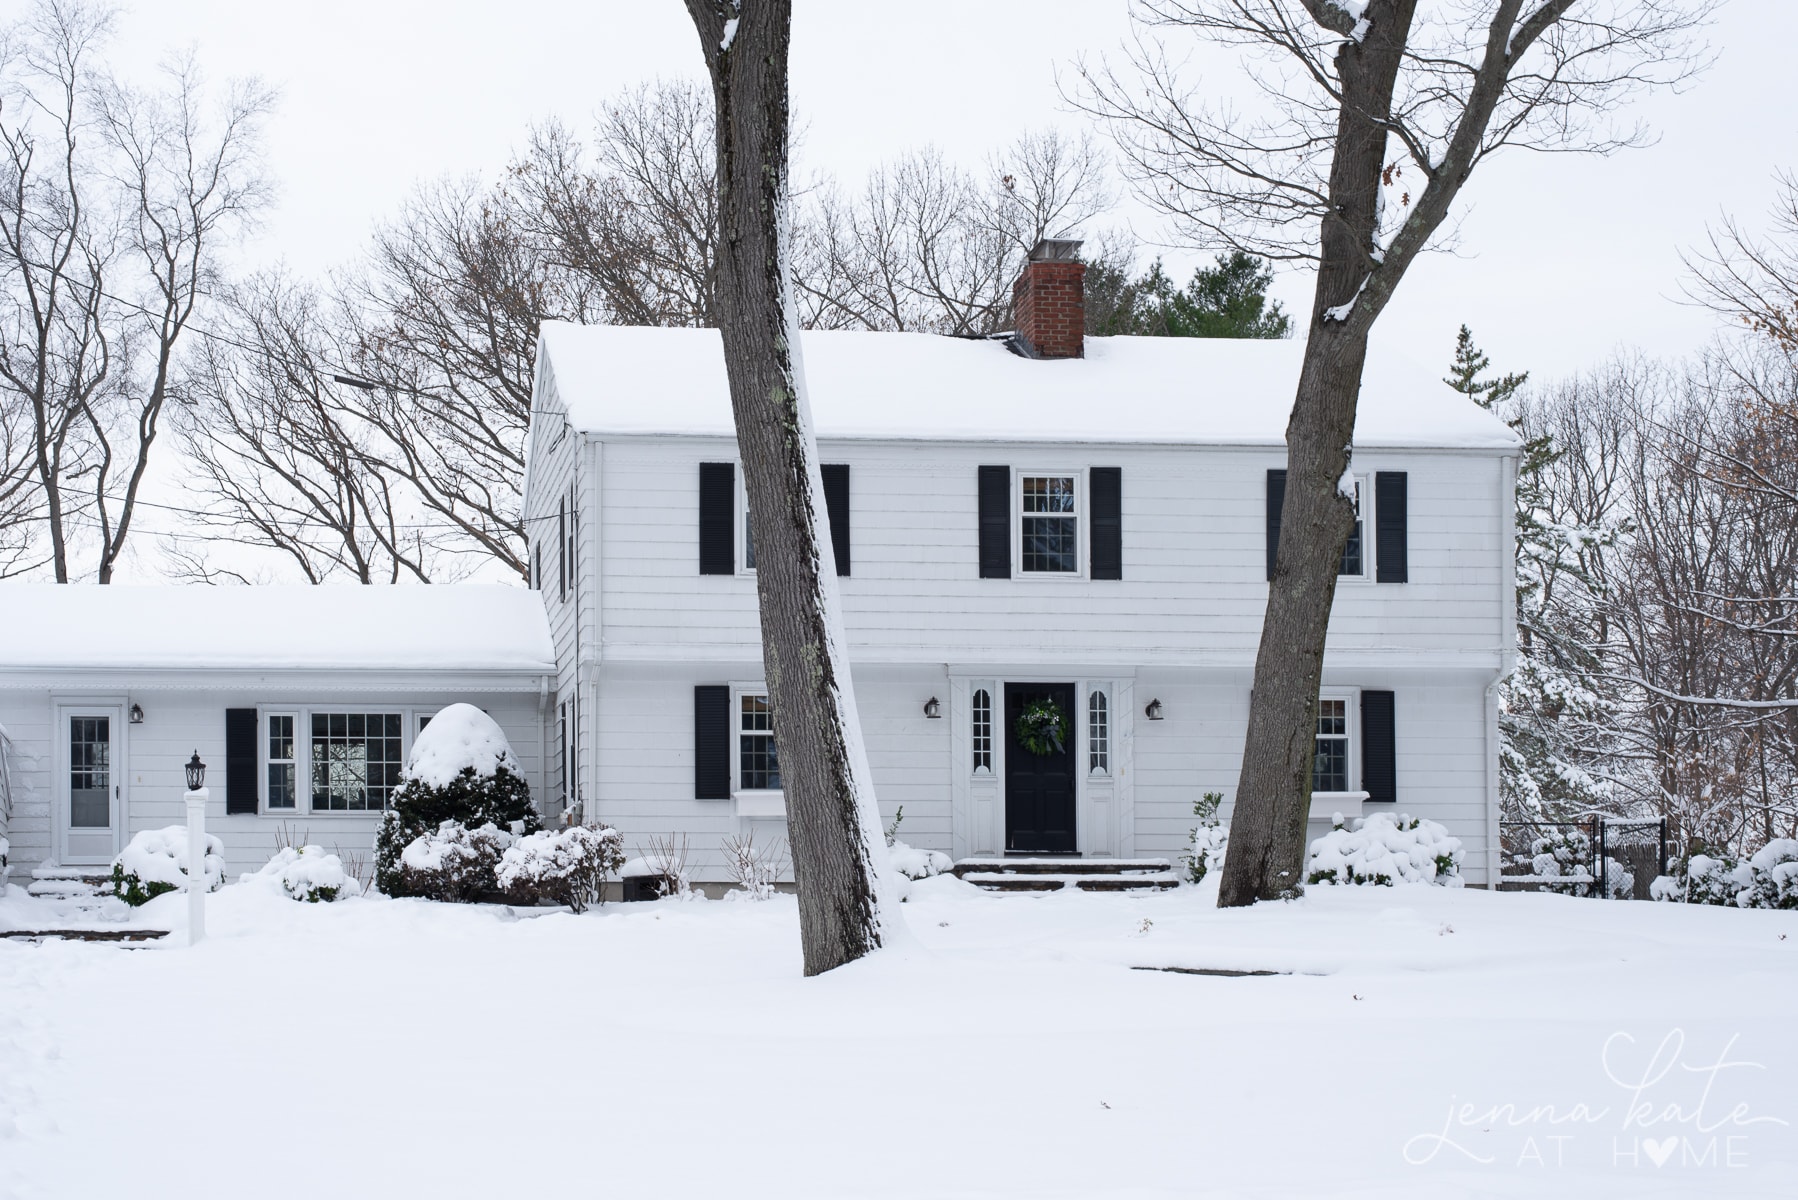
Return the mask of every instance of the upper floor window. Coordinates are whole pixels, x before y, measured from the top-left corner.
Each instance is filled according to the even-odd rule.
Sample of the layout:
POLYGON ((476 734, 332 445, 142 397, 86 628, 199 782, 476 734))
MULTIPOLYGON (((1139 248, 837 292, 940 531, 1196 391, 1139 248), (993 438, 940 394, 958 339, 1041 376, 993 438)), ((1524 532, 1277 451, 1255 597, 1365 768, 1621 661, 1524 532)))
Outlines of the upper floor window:
POLYGON ((753 533, 749 508, 745 494, 742 503, 742 550, 744 570, 751 572, 756 569, 753 533))
POLYGON ((1365 578, 1368 573, 1367 541, 1365 534, 1371 514, 1372 490, 1363 476, 1352 476, 1350 482, 1355 510, 1355 523, 1349 540, 1345 546, 1339 569, 1339 577, 1365 578))
POLYGON ((567 509, 568 515, 562 551, 566 565, 565 596, 567 587, 578 587, 576 572, 578 561, 578 534, 579 524, 578 491, 571 483, 567 500, 567 509))
POLYGON ((971 700, 973 768, 975 772, 992 770, 992 704, 990 694, 985 688, 974 690, 971 700))
POLYGON ((739 769, 738 786, 740 790, 778 790, 782 787, 775 741, 771 723, 771 709, 766 693, 742 693, 739 697, 739 769))
POLYGON ((1108 699, 1104 691, 1095 690, 1090 693, 1088 710, 1089 716, 1088 742, 1089 754, 1089 774, 1106 774, 1109 770, 1109 722, 1108 699))
POLYGON ((1080 571, 1079 534, 1079 499, 1076 475, 1070 474, 1041 474, 1021 473, 1019 477, 1020 568, 1023 572, 1075 574, 1080 571))
POLYGON ((1347 699, 1320 699, 1318 706, 1317 728, 1312 790, 1316 792, 1345 792, 1349 790, 1349 705, 1347 699))

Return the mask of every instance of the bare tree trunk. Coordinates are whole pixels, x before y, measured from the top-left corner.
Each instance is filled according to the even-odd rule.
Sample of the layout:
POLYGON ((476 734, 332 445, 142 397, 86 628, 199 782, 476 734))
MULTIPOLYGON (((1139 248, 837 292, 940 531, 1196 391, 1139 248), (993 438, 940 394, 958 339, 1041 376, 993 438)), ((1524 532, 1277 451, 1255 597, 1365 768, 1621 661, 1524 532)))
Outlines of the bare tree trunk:
POLYGON ((805 974, 814 976, 879 949, 884 939, 878 853, 880 825, 851 684, 831 552, 821 516, 821 478, 804 382, 790 272, 788 63, 791 0, 685 0, 698 32, 715 95, 720 226, 716 304, 755 540, 764 661, 799 899, 805 974))
POLYGON ((1372 315, 1356 303, 1368 277, 1368 251, 1377 236, 1379 196, 1388 132, 1380 116, 1389 112, 1416 0, 1401 0, 1359 41, 1345 40, 1336 58, 1343 93, 1328 188, 1336 209, 1322 221, 1320 264, 1301 379, 1287 430, 1288 464, 1279 542, 1256 664, 1246 743, 1219 900, 1226 907, 1296 894, 1302 875, 1315 744, 1316 710, 1327 631, 1341 557, 1355 521, 1354 503, 1337 485, 1347 469, 1372 315))

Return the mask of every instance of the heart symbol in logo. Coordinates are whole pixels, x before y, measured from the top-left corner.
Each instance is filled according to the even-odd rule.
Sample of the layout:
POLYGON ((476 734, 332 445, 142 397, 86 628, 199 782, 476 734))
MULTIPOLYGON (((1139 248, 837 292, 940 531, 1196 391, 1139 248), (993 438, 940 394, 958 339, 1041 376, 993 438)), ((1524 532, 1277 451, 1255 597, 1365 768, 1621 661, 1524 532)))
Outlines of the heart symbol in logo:
POLYGON ((1644 1139, 1641 1144, 1644 1151, 1657 1168, 1664 1166, 1678 1145, 1678 1136, 1670 1135, 1658 1141, 1644 1139))

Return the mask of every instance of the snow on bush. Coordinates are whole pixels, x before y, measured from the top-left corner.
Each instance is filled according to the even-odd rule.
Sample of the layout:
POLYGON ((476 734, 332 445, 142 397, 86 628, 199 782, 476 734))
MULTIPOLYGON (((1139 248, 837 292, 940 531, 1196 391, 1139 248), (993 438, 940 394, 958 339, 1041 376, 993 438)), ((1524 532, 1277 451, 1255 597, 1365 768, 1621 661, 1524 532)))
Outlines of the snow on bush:
POLYGON ((946 853, 934 850, 917 849, 901 841, 895 841, 888 847, 889 858, 895 870, 910 880, 919 880, 945 873, 953 867, 953 861, 946 853))
MULTIPOLYGON (((378 833, 375 851, 376 882, 380 890, 391 896, 418 895, 407 890, 412 873, 401 870, 401 854, 418 839, 431 837, 448 821, 473 831, 488 825, 520 835, 536 832, 540 824, 517 761, 497 723, 473 705, 457 704, 444 708, 416 738, 401 784, 396 788, 378 833)), ((498 884, 490 874, 482 891, 494 891, 498 884)))
POLYGON ((556 831, 541 831, 521 837, 504 850, 495 874, 498 887, 511 899, 523 904, 551 903, 564 904, 579 914, 592 903, 603 902, 603 887, 608 877, 622 867, 624 860, 621 834, 611 827, 576 825, 556 831))
MULTIPOLYGON (((111 884, 114 895, 133 906, 141 905, 158 895, 182 889, 187 884, 188 836, 186 826, 174 825, 137 833, 112 863, 111 884)), ((214 891, 223 886, 225 877, 224 846, 219 838, 207 834, 205 859, 206 891, 214 891)))
POLYGON ((1732 905, 1743 908, 1798 909, 1798 839, 1773 839, 1744 862, 1726 855, 1712 856, 1694 853, 1685 864, 1684 875, 1658 878, 1650 890, 1655 899, 1715 905, 1732 905))
POLYGON ((1459 868, 1463 855, 1462 844, 1437 823, 1400 814, 1377 813, 1345 825, 1339 815, 1333 822, 1332 832, 1310 843, 1307 883, 1390 885, 1398 883, 1433 883, 1445 886, 1461 886, 1459 868))
POLYGON ((243 876, 239 882, 273 884, 297 902, 331 902, 343 895, 359 895, 361 884, 346 872, 340 858, 315 845, 284 846, 258 871, 243 876))
POLYGON ((1744 885, 1733 901, 1742 908, 1798 909, 1798 839, 1775 839, 1755 853, 1737 873, 1744 885))
POLYGON ((443 822, 434 832, 417 837, 402 848, 392 877, 400 890, 389 894, 452 902, 474 902, 497 890, 496 871, 513 837, 490 822, 471 829, 453 820, 443 822))
POLYGON ((1532 839, 1528 855, 1513 855, 1513 861, 1522 861, 1529 869, 1530 874, 1542 880, 1542 890, 1581 896, 1588 895, 1592 888, 1591 870, 1592 864, 1591 839, 1585 832, 1578 830, 1551 829, 1544 834, 1532 839), (1551 882, 1562 877, 1573 877, 1564 882, 1551 882))
POLYGON ((1227 850, 1228 829, 1216 815, 1224 797, 1222 793, 1208 792, 1194 804, 1194 813, 1201 823, 1190 831, 1188 852, 1181 859, 1187 864, 1187 879, 1194 884, 1201 883, 1210 872, 1221 867, 1227 850))

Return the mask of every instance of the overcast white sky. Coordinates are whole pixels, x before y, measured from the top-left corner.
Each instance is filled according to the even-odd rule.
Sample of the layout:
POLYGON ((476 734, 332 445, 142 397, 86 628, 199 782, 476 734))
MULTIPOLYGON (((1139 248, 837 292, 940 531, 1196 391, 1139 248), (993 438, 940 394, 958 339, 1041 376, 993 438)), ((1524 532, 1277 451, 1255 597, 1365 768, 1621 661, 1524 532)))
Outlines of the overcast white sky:
MULTIPOLYGON (((420 177, 498 170, 531 121, 553 115, 581 125, 600 97, 654 76, 701 75, 696 41, 680 0, 308 0, 290 5, 221 0, 134 0, 114 58, 134 72, 171 47, 195 44, 212 75, 258 74, 283 92, 269 143, 283 197, 253 255, 312 272, 349 258, 420 177)), ((1689 92, 1642 103, 1639 111, 1662 134, 1658 146, 1605 159, 1517 154, 1484 164, 1470 189, 1460 258, 1439 257, 1415 267, 1375 336, 1403 340, 1413 358, 1448 357, 1456 324, 1467 321, 1501 367, 1552 375, 1592 365, 1621 345, 1672 354, 1702 344, 1714 327, 1709 315, 1679 303, 1680 255, 1726 210, 1758 228, 1772 199, 1775 170, 1798 168, 1798 110, 1791 97, 1790 47, 1798 43, 1798 5, 1784 0, 1728 0, 1710 36, 1720 60, 1689 92)), ((807 165, 854 181, 868 166, 909 147, 933 142, 969 165, 1025 127, 1080 124, 1061 102, 1054 77, 1078 55, 1114 49, 1130 30, 1126 0, 908 0, 903 4, 831 0, 795 0, 794 102, 808 123, 807 165)), ((1277 292, 1301 316, 1309 307, 1309 279, 1291 274, 1277 292)), ((1241 77, 1224 71, 1204 81, 1224 93, 1240 90, 1241 77)))

